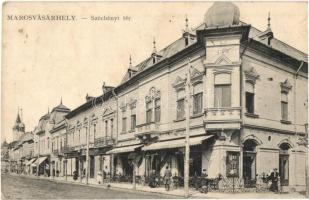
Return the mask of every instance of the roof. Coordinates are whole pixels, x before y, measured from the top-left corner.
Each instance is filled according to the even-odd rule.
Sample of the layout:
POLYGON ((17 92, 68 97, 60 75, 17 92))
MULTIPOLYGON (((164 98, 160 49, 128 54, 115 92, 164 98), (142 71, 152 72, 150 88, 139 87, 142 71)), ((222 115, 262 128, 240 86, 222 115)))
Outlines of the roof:
POLYGON ((70 109, 63 105, 62 102, 60 104, 52 109, 52 112, 58 111, 59 112, 69 112, 70 110, 70 109))
MULTIPOLYGON (((289 56, 300 61, 303 61, 308 62, 308 55, 305 53, 273 37, 272 42, 270 48, 272 48, 289 56)), ((172 56, 173 55, 184 49, 189 47, 190 45, 186 46, 184 40, 186 39, 182 37, 158 52, 159 55, 162 56, 159 61, 172 56)), ((138 73, 154 65, 152 61, 152 57, 150 55, 150 57, 146 59, 137 65, 132 67, 132 68, 137 69, 138 73)), ((263 32, 254 27, 251 26, 248 37, 261 42, 257 36, 256 38, 257 35, 263 32)), ((202 30, 206 27, 204 23, 202 23, 194 29, 192 30, 196 31, 198 30, 202 30)), ((121 82, 122 83, 126 82, 127 81, 131 78, 127 72, 121 82)), ((248 25, 248 24, 244 22, 240 22, 240 25, 248 25)), ((192 44, 196 43, 196 38, 191 44, 192 46, 192 44)))

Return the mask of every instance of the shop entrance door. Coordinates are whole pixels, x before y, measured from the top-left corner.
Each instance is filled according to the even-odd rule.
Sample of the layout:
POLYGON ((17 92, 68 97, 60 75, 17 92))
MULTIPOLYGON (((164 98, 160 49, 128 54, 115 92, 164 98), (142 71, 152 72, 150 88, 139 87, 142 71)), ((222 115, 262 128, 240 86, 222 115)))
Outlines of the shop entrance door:
POLYGON ((288 186, 289 184, 289 149, 291 148, 289 144, 288 143, 284 143, 280 145, 279 154, 279 174, 281 181, 281 185, 284 186, 288 186))
POLYGON ((189 169, 189 175, 190 177, 197 176, 201 176, 202 166, 202 152, 190 152, 189 169))
POLYGON ((95 162, 94 156, 90 156, 90 178, 94 178, 94 174, 95 162))
POLYGON ((256 154, 254 153, 244 153, 243 158, 243 174, 245 187, 254 187, 255 185, 254 186, 256 179, 256 154))

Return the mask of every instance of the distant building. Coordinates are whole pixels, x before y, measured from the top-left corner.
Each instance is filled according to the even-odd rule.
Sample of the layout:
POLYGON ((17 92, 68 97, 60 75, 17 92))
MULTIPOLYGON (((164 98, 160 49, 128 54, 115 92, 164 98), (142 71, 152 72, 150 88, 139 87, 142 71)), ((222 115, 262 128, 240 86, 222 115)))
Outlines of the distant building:
POLYGON ((70 112, 70 109, 63 105, 61 100, 60 104, 54 108, 49 112, 40 118, 39 122, 34 131, 34 154, 38 159, 33 163, 34 169, 38 166, 39 171, 39 175, 45 175, 50 176, 53 172, 55 161, 52 162, 52 156, 58 156, 54 150, 59 150, 64 147, 65 142, 63 137, 58 138, 53 136, 53 130, 51 133, 50 131, 57 127, 59 122, 63 120, 65 115, 70 112))

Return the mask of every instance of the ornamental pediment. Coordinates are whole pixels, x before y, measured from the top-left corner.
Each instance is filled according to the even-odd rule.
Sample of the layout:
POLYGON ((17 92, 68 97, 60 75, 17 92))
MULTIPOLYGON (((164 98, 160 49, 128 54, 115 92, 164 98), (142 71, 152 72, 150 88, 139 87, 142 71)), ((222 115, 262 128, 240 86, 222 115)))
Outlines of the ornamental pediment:
POLYGON ((280 83, 281 88, 281 92, 286 92, 287 93, 291 90, 292 86, 288 79, 284 80, 286 81, 280 83))
POLYGON ((203 77, 203 73, 196 69, 197 68, 192 68, 191 75, 191 82, 194 84, 200 82, 202 82, 203 77))
POLYGON ((172 83, 173 86, 176 90, 184 87, 186 82, 186 79, 182 78, 179 76, 177 76, 173 84, 172 83))
POLYGON ((106 116, 110 115, 115 113, 115 110, 113 109, 109 106, 105 108, 102 115, 103 117, 106 116))
POLYGON ((227 65, 234 64, 232 62, 225 54, 221 54, 214 63, 214 64, 219 65, 227 65))
POLYGON ((145 98, 145 101, 148 102, 161 97, 161 93, 159 89, 158 91, 155 87, 151 87, 153 88, 150 88, 149 93, 145 98))
POLYGON ((259 77, 259 75, 254 68, 255 67, 251 67, 249 70, 245 70, 244 73, 245 73, 246 81, 249 81, 253 83, 254 85, 256 81, 259 77))

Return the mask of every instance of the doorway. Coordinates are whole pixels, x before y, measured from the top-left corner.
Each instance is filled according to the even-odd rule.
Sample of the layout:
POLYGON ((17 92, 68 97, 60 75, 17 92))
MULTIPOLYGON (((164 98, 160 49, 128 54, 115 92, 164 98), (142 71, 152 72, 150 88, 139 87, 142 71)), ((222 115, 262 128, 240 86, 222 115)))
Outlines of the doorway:
POLYGON ((90 178, 94 178, 95 163, 95 161, 94 156, 90 156, 90 178))
POLYGON ((244 186, 248 188, 253 187, 255 187, 256 179, 256 148, 258 143, 254 140, 250 139, 244 142, 243 153, 243 172, 244 186))
POLYGON ((280 148, 279 153, 279 175, 281 179, 281 185, 284 186, 288 186, 289 184, 289 153, 290 145, 286 143, 282 143, 284 144, 281 144, 279 148, 280 148))

